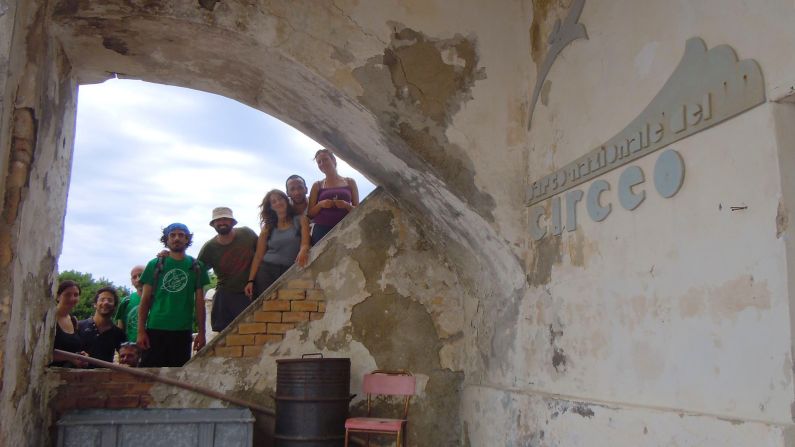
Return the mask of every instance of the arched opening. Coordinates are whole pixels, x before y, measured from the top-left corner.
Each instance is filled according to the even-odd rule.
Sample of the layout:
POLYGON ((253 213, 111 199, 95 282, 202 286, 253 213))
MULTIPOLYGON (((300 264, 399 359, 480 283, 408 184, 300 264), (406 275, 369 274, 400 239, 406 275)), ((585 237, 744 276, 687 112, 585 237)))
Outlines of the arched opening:
MULTIPOLYGON (((327 52, 314 50, 311 45, 286 48, 278 30, 278 11, 252 11, 250 5, 220 3, 237 9, 217 23, 211 14, 183 5, 170 9, 133 2, 95 3, 66 1, 55 3, 53 20, 46 23, 54 31, 59 68, 70 80, 57 85, 66 91, 77 83, 94 83, 115 76, 193 88, 226 96, 268 113, 301 130, 323 146, 330 147, 394 196, 402 214, 423 217, 422 231, 430 235, 415 246, 428 252, 431 241, 446 244, 450 256, 476 273, 469 281, 479 282, 478 290, 494 294, 489 288, 494 286, 513 292, 521 269, 501 238, 497 237, 491 224, 460 198, 404 139, 391 117, 401 106, 385 105, 394 100, 389 70, 370 62, 364 73, 353 73, 354 67, 347 66, 335 73, 341 55, 330 50, 344 48, 344 37, 327 52), (358 83, 378 86, 365 99, 358 83), (481 265, 476 253, 490 261, 481 265), (275 38, 262 30, 274 30, 275 38), (227 21, 236 15, 241 21, 227 21)), ((446 414, 455 419, 460 379, 464 375, 425 353, 416 357, 429 360, 423 367, 434 371, 433 383, 452 384, 450 389, 434 385, 435 397, 452 399, 444 406, 446 414)), ((356 39, 372 43, 367 52, 379 60, 388 44, 355 28, 356 39)), ((421 319, 428 334, 435 337, 437 328, 422 305, 405 307, 421 319)), ((408 303, 410 297, 401 297, 392 290, 373 306, 387 305, 399 298, 408 303)), ((68 138, 58 139, 58 152, 68 161, 71 152, 68 138)), ((44 121, 69 126, 70 112, 65 110, 64 117, 44 121)), ((333 18, 348 27, 357 28, 342 13, 333 18)), ((363 249, 357 264, 367 266, 367 253, 363 249)), ((447 334, 452 351, 460 338, 447 334)), ((456 276, 451 272, 442 284, 455 284, 456 276)), ((423 343, 423 347, 435 351, 441 343, 423 343)), ((36 253, 46 253, 50 246, 36 247, 36 253)), ((74 100, 67 91, 65 108, 74 100)), ((44 292, 47 284, 30 290, 44 292)), ((451 268, 444 261, 431 264, 451 268)), ((19 302, 23 294, 15 292, 14 299, 19 302)), ((68 178, 68 168, 58 172, 68 178)), ((26 316, 26 323, 35 321, 32 316, 26 316)), ((58 231, 50 239, 62 237, 58 231)), ((23 274, 14 271, 15 280, 23 274)))
MULTIPOLYGON (((75 146, 65 224, 64 244, 58 270, 76 270, 107 278, 117 285, 128 285, 130 266, 143 263, 157 253, 161 228, 173 221, 185 222, 195 235, 192 253, 216 233, 207 224, 212 209, 217 206, 229 206, 234 212, 239 225, 258 230, 258 206, 266 191, 273 189, 284 190, 284 181, 289 175, 300 174, 310 185, 322 176, 311 158, 320 145, 276 119, 229 99, 192 90, 128 80, 109 80, 102 84, 80 86, 75 146)), ((339 173, 356 179, 362 199, 375 188, 366 178, 340 159, 339 173)))
MULTIPOLYGON (((294 173, 303 176, 310 186, 321 175, 312 157, 320 145, 284 123, 230 99, 194 90, 130 80, 112 79, 100 84, 82 85, 79 91, 75 145, 65 222, 63 251, 59 259, 59 279, 75 279, 82 288, 80 301, 70 313, 80 322, 94 316, 93 298, 96 290, 109 284, 119 289, 119 303, 136 290, 129 276, 133 267, 146 264, 163 247, 159 240, 163 228, 174 220, 184 223, 192 230, 194 241, 185 254, 196 258, 203 244, 216 236, 215 230, 207 224, 214 207, 224 206, 234 210, 238 231, 244 226, 259 233, 259 205, 266 192, 275 189, 285 191, 285 179, 294 173)), ((362 199, 374 189, 374 185, 339 158, 339 174, 356 180, 362 199)), ((211 272, 212 284, 205 289, 209 316, 217 272, 211 272)), ((113 319, 124 328, 126 317, 115 313, 113 319)), ((207 319, 207 340, 216 336, 207 319)), ((136 342, 131 332, 127 330, 127 341, 136 342)))

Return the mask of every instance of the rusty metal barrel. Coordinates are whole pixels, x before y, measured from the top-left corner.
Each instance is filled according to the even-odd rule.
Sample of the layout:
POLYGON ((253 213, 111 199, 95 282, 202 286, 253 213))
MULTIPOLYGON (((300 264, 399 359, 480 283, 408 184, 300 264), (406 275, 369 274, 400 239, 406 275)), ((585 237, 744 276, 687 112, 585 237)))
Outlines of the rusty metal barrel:
POLYGON ((347 417, 350 399, 350 358, 324 358, 319 354, 304 355, 301 359, 287 359, 277 360, 277 383, 275 399, 276 407, 275 439, 277 447, 342 447, 344 443, 344 424, 347 417))

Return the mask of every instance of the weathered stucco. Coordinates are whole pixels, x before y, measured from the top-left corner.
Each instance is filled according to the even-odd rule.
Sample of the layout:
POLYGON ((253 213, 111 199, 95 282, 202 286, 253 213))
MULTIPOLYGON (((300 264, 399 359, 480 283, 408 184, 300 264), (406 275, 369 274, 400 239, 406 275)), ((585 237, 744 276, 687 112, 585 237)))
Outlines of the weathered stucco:
POLYGON ((4 78, 4 97, 11 98, 2 108, 4 135, 2 139, 4 159, 2 224, 0 228, 0 354, 2 369, 2 390, 0 394, 0 411, 4 418, 0 442, 5 445, 41 445, 47 437, 39 428, 45 423, 47 402, 43 379, 43 368, 49 360, 54 323, 47 313, 52 307, 51 297, 57 258, 60 252, 74 128, 76 81, 69 76, 70 66, 60 47, 54 44, 49 34, 46 12, 26 3, 18 6, 10 53, 12 59, 8 62, 11 76, 4 78))
MULTIPOLYGON (((222 358, 213 355, 211 345, 180 370, 171 370, 167 374, 269 406, 274 406, 271 397, 276 387, 276 359, 297 358, 304 354, 320 352, 327 357, 346 357, 351 359, 352 392, 359 396, 353 401, 352 412, 361 415, 365 410, 361 384, 363 374, 374 369, 407 369, 418 377, 418 394, 412 402, 409 445, 459 445, 460 432, 458 421, 463 375, 461 365, 463 320, 462 303, 466 295, 448 261, 421 232, 421 224, 401 211, 391 197, 379 190, 374 193, 323 242, 313 250, 311 265, 304 270, 292 269, 274 288, 298 276, 315 278, 324 291, 325 313, 322 319, 305 323, 286 333, 283 341, 265 345, 259 357, 222 358), (441 419, 451 422, 441 429, 435 421, 441 419), (207 371, 223 371, 223 375, 207 374, 207 371)), ((157 384, 151 391, 154 406, 187 407, 215 405, 219 402, 157 384)), ((267 426, 268 419, 260 416, 264 429, 259 435, 266 439, 273 429, 267 426)), ((262 299, 252 305, 246 313, 255 312, 261 306, 262 299)), ((233 332, 233 327, 218 336, 217 343, 233 332)))
MULTIPOLYGON (((709 0, 685 3, 623 0, 585 1, 580 20, 589 35, 566 46, 550 68, 536 104, 530 104, 536 77, 558 27, 575 2, 562 0, 501 2, 459 1, 187 1, 0 0, 0 38, 0 46, 4 220, 0 233, 3 365, 2 414, 15 414, 12 426, 33 427, 42 417, 38 386, 51 326, 42 319, 49 305, 53 268, 59 252, 71 146, 75 82, 97 82, 114 75, 197 88, 231 97, 290 123, 339 154, 379 184, 386 195, 362 207, 328 241, 315 248, 309 270, 329 301, 324 317, 292 331, 257 358, 227 359, 202 355, 183 370, 166 372, 267 403, 275 378, 274 360, 317 350, 353 358, 354 390, 362 373, 377 366, 410 363, 422 380, 417 410, 451 429, 411 423, 414 445, 795 445, 793 434, 793 250, 791 232, 793 201, 793 113, 795 13, 789 0, 770 0, 764 7, 742 0, 709 0), (652 180, 657 153, 632 162, 645 173, 645 201, 632 212, 620 207, 615 187, 601 196, 613 209, 606 221, 594 222, 579 203, 577 230, 532 241, 525 199, 528 184, 558 169, 615 135, 637 116, 660 91, 694 35, 711 47, 726 44, 761 68, 767 102, 671 146, 681 154, 687 171, 680 191, 666 200, 656 193, 652 180), (398 330, 409 319, 412 332, 398 330)), ((159 405, 219 405, 158 386, 152 391, 159 405)), ((34 444, 25 431, 2 429, 0 443, 34 444)), ((616 186, 622 168, 599 177, 616 186)), ((547 200, 541 223, 548 226, 552 205, 547 200)))

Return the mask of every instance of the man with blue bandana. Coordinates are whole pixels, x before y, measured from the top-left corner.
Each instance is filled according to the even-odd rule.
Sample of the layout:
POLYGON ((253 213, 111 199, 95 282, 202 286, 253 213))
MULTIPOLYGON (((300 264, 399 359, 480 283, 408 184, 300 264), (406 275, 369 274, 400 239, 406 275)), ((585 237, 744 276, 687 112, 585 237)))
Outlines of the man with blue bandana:
POLYGON ((189 361, 191 354, 191 340, 196 351, 205 346, 205 312, 203 287, 210 282, 206 269, 201 263, 186 255, 185 251, 191 244, 193 236, 185 225, 180 223, 173 223, 164 229, 161 241, 169 251, 169 255, 160 260, 156 258, 150 261, 145 268, 141 278, 143 290, 138 311, 138 325, 137 344, 144 352, 141 361, 141 367, 178 367, 189 361), (199 333, 191 339, 195 313, 199 333))

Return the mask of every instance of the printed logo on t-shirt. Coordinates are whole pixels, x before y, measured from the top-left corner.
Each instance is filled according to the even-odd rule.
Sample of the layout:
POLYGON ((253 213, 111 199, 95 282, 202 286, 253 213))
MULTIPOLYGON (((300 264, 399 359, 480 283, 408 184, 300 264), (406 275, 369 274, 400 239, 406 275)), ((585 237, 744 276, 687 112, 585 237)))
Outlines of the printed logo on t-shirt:
POLYGON ((166 291, 173 293, 181 291, 184 289, 188 281, 188 277, 186 272, 182 270, 177 269, 173 269, 166 273, 163 279, 162 286, 166 291))

